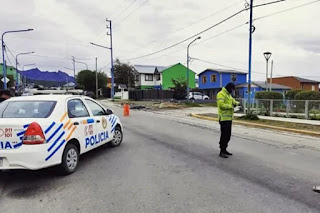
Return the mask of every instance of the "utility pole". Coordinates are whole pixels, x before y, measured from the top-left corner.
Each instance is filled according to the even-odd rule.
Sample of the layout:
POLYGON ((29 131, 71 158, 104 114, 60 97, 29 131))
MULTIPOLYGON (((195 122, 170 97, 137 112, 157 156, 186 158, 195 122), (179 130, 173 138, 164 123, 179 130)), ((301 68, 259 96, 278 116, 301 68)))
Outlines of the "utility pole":
POLYGON ((110 36, 110 42, 111 58, 111 76, 112 80, 111 93, 111 97, 113 101, 114 99, 114 72, 113 55, 113 42, 112 35, 113 37, 112 30, 112 21, 107 19, 105 20, 110 24, 106 26, 108 27, 106 28, 110 29, 110 33, 107 33, 108 36, 110 36))
POLYGON ((253 19, 252 21, 253 15, 253 0, 250 0, 250 20, 249 37, 249 59, 248 78, 248 105, 247 114, 250 114, 250 108, 251 102, 250 104, 251 98, 251 75, 252 57, 252 41, 253 25, 252 26, 253 19))
POLYGON ((76 77, 75 64, 75 58, 76 57, 72 56, 73 65, 74 79, 76 83, 76 77))
POLYGON ((98 98, 98 76, 97 63, 97 57, 95 58, 96 64, 96 98, 98 98))
POLYGON ((271 72, 270 85, 270 91, 272 91, 272 84, 273 70, 273 59, 271 62, 271 72))

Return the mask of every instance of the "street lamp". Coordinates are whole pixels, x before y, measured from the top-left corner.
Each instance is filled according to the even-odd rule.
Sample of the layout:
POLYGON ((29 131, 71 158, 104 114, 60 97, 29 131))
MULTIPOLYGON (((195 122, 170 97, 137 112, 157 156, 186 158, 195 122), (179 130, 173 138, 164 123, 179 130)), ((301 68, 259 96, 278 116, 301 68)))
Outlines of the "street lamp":
POLYGON ((35 52, 23 52, 25 53, 20 53, 16 55, 16 88, 17 92, 19 89, 19 85, 20 81, 19 83, 18 67, 18 56, 21 55, 33 54, 35 52))
POLYGON ((271 52, 266 52, 265 51, 264 56, 266 60, 266 91, 268 91, 268 85, 267 87, 268 83, 268 62, 272 54, 271 52))
MULTIPOLYGON (((37 64, 33 63, 31 64, 29 64, 23 65, 23 69, 22 69, 24 73, 24 68, 27 66, 33 66, 37 64)), ((25 78, 25 86, 23 87, 26 87, 26 75, 25 78)))
POLYGON ((190 60, 189 53, 189 49, 192 43, 193 43, 197 40, 201 39, 201 37, 199 36, 190 43, 187 48, 187 100, 189 103, 189 64, 190 60))
POLYGON ((4 54, 5 50, 4 37, 5 34, 10 33, 25 32, 29 31, 33 31, 33 29, 29 29, 25 30, 21 30, 7 31, 2 34, 2 50, 3 66, 3 76, 4 80, 3 84, 4 82, 3 87, 5 89, 7 89, 6 73, 5 58, 4 54))
MULTIPOLYGON (((114 99, 114 72, 113 57, 112 38, 111 40, 111 46, 110 48, 102 45, 97 44, 90 42, 91 45, 97 46, 102 48, 109 49, 111 52, 111 76, 112 80, 111 93, 111 97, 113 101, 114 99)), ((111 25, 110 28, 111 30, 111 25)))

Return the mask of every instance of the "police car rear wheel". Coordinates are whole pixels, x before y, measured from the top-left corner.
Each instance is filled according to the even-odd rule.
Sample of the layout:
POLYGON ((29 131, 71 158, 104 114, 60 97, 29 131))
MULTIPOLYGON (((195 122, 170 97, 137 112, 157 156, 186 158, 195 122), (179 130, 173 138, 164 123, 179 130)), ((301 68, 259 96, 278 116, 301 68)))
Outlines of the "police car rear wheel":
POLYGON ((67 144, 67 145, 64 151, 62 158, 61 170, 63 173, 63 174, 67 175, 72 173, 77 169, 79 160, 79 153, 78 149, 75 145, 71 144, 67 144))
POLYGON ((110 146, 112 147, 116 147, 120 145, 123 139, 123 135, 122 131, 120 127, 116 127, 115 130, 114 137, 112 141, 110 142, 110 146))

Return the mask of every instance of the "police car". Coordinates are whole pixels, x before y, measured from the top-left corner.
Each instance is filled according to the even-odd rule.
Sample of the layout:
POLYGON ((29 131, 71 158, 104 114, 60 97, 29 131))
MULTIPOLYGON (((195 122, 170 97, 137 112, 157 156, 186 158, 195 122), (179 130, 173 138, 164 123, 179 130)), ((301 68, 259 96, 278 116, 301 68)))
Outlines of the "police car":
POLYGON ((39 95, 31 96, 15 97, 1 103, 0 106, 0 170, 15 169, 23 169, 36 170, 52 166, 59 165, 62 172, 69 174, 73 173, 77 168, 79 161, 79 155, 83 154, 104 144, 108 144, 112 147, 120 146, 123 136, 122 125, 118 117, 112 111, 105 108, 100 104, 94 100, 86 96, 64 95, 39 95))

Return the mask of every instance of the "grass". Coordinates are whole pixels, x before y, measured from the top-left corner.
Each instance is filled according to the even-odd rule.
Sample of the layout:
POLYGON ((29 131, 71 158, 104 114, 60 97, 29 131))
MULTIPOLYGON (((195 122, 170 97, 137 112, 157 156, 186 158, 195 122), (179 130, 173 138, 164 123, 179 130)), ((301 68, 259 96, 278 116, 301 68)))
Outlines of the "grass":
MULTIPOLYGON (((261 124, 265 125, 274 126, 292 129, 302 130, 316 132, 320 133, 320 127, 317 125, 304 124, 288 122, 279 121, 267 120, 261 120, 263 119, 257 120, 244 120, 240 118, 235 117, 234 120, 238 120, 244 122, 250 123, 261 124)), ((215 114, 204 114, 202 115, 215 118, 219 117, 215 114)))

